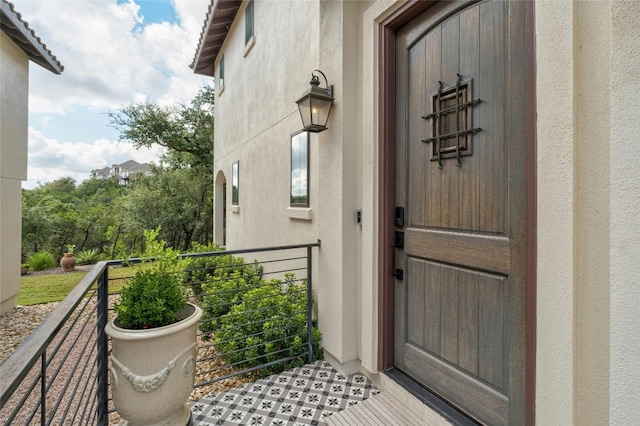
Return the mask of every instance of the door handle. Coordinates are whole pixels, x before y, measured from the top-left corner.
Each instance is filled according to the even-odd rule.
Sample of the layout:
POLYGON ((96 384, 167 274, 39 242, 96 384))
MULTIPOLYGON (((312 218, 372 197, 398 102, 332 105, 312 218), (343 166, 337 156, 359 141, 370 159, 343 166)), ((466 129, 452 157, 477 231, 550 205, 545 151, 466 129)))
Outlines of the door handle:
POLYGON ((398 280, 402 281, 403 279, 403 269, 397 268, 396 267, 396 259, 395 246, 392 246, 392 274, 396 280, 398 280))
POLYGON ((400 248, 400 249, 404 248, 404 232, 400 231, 395 231, 394 242, 394 247, 396 248, 400 248))

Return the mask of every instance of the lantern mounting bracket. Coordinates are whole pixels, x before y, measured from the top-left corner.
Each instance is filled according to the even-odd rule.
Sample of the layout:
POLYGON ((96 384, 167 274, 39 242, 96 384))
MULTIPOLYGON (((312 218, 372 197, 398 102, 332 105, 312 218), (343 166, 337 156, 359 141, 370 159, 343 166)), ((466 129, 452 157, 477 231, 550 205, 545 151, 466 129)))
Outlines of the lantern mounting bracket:
POLYGON ((325 75, 322 71, 316 69, 312 71, 311 76, 312 74, 312 80, 311 78, 310 84, 317 87, 320 84, 319 77, 313 73, 319 73, 324 78, 325 82, 325 89, 327 90, 327 94, 332 97, 333 97, 333 85, 329 85, 327 79, 325 75))

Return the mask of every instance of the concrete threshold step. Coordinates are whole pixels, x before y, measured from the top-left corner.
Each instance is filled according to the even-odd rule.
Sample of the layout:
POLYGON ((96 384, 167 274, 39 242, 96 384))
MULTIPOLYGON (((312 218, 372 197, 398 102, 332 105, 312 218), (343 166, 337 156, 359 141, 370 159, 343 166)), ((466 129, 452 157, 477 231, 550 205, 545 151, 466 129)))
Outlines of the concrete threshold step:
POLYGON ((382 392, 379 394, 371 397, 364 401, 358 403, 330 416, 325 418, 324 421, 328 426, 372 426, 376 425, 386 426, 429 425, 426 422, 411 412, 398 400, 386 392, 382 392))

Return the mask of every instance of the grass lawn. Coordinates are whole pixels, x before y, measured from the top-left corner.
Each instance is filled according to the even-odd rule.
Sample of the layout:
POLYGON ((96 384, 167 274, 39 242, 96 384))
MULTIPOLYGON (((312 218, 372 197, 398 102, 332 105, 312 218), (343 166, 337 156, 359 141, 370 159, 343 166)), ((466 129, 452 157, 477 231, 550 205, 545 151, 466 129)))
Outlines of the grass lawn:
MULTIPOLYGON (((21 285, 17 300, 18 305, 32 305, 59 301, 66 297, 73 288, 80 282, 87 272, 67 272, 69 273, 34 276, 23 276, 21 279, 21 285)), ((109 269, 109 294, 119 292, 126 282, 125 278, 132 276, 139 266, 134 266, 130 267, 109 269)))

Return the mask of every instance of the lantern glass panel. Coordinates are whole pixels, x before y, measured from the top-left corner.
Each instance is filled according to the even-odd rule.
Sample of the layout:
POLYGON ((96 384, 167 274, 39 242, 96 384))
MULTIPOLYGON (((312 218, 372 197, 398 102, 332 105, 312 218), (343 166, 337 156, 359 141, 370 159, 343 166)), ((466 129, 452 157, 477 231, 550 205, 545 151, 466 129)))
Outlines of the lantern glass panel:
POLYGON ((303 127, 305 128, 311 124, 311 100, 308 96, 298 102, 298 105, 302 121, 303 121, 303 127))
POLYGON ((326 127, 331 106, 331 101, 323 99, 313 98, 311 100, 311 120, 312 124, 321 126, 326 127))

